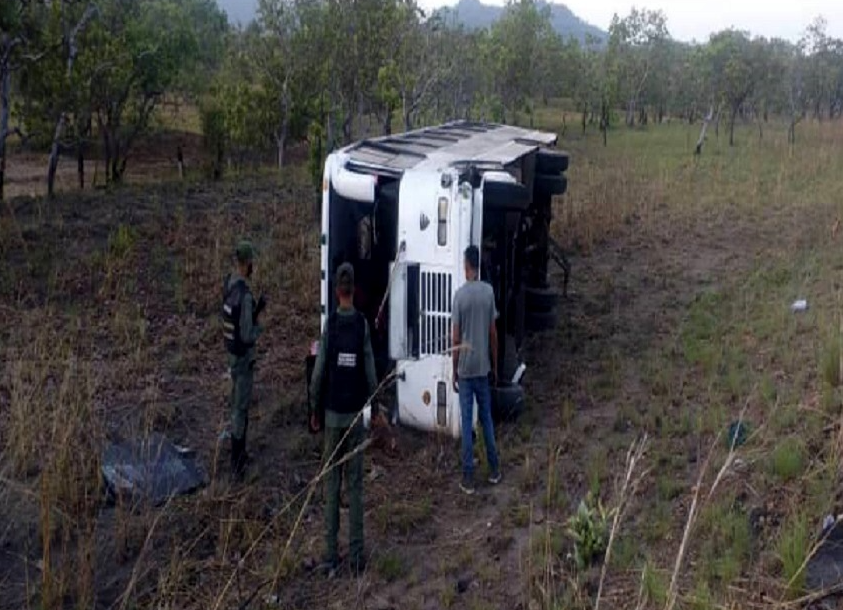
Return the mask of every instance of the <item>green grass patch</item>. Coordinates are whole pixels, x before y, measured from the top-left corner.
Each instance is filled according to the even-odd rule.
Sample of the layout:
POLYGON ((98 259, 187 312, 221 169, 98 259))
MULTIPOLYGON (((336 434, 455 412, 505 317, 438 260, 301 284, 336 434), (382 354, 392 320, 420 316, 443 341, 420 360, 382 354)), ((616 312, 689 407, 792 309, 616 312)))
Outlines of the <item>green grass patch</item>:
POLYGON ((376 571, 380 577, 389 582, 393 582, 402 578, 408 573, 408 568, 406 563, 402 557, 395 551, 390 551, 376 558, 375 566, 376 571))
POLYGON ((657 485, 657 491, 659 499, 665 501, 671 501, 681 496, 685 487, 680 481, 675 478, 675 475, 666 474, 658 478, 657 485))
POLYGON ((683 356, 688 363, 701 366, 706 375, 712 374, 716 371, 722 357, 722 322, 727 305, 721 292, 707 291, 698 295, 691 307, 682 329, 681 336, 681 341, 683 356))
POLYGON ((820 373, 825 384, 833 388, 839 387, 843 381, 841 378, 841 349, 843 349, 840 333, 836 330, 825 333, 820 360, 820 373))
POLYGON ((646 511, 647 517, 644 521, 643 526, 643 535, 646 542, 650 545, 657 545, 663 543, 672 530, 673 525, 672 520, 671 504, 662 501, 658 501, 653 505, 649 506, 646 511))
POLYGON ((701 540, 702 540, 700 568, 707 583, 729 585, 740 576, 749 557, 751 548, 751 533, 748 515, 730 500, 708 506, 702 512, 700 518, 701 540))
POLYGON ((809 551, 810 539, 807 516, 803 514, 797 514, 787 521, 782 528, 777 545, 777 554, 782 570, 783 585, 786 587, 788 595, 792 598, 796 598, 804 592, 805 580, 805 571, 802 566, 806 561, 809 551))
POLYGON ((804 471, 805 465, 805 449, 804 444, 800 439, 792 437, 779 442, 773 451, 770 460, 770 467, 773 475, 782 482, 788 482, 794 480, 804 471))
POLYGON ((657 569, 654 563, 648 560, 643 567, 641 579, 641 591, 644 601, 655 607, 663 607, 667 599, 668 589, 668 584, 667 575, 657 569))
POLYGON ((433 506, 431 497, 426 497, 416 502, 399 502, 381 506, 376 509, 375 518, 379 530, 383 532, 393 532, 403 536, 409 536, 419 527, 428 522, 432 516, 433 506))

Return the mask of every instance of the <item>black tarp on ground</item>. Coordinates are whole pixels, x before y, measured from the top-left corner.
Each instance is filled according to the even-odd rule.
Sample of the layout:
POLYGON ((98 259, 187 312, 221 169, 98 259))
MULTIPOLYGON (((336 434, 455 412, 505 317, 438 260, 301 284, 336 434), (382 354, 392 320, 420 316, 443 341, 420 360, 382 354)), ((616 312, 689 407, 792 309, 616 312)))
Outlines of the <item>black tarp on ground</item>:
POLYGON ((172 497, 191 493, 206 484, 205 475, 188 451, 177 447, 161 434, 152 434, 145 438, 128 440, 108 446, 103 456, 102 471, 110 499, 114 500, 118 498, 135 504, 151 504, 158 507, 172 497))
POLYGON ((830 529, 822 534, 825 538, 815 553, 808 562, 806 569, 806 586, 809 590, 818 591, 837 589, 843 585, 843 521, 836 521, 830 529))

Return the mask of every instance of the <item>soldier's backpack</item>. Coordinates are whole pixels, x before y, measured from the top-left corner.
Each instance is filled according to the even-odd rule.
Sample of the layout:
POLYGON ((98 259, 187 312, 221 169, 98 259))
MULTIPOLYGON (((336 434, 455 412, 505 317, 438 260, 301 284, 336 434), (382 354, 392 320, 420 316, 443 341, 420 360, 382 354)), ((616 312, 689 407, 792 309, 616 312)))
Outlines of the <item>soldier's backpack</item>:
POLYGON ((229 282, 229 275, 224 282, 227 288, 224 292, 222 308, 223 336, 226 350, 234 356, 244 356, 251 346, 243 342, 241 336, 240 322, 243 298, 248 292, 248 288, 243 278, 233 283, 229 282))

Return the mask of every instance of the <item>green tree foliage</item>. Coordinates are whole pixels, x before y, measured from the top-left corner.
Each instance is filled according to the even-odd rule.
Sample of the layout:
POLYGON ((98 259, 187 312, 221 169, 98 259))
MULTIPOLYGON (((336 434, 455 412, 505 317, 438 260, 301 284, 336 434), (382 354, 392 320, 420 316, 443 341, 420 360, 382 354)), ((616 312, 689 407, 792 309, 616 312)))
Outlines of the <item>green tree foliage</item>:
POLYGON ((757 51, 758 47, 751 39, 748 33, 729 29, 711 36, 708 49, 711 72, 711 79, 715 96, 729 109, 730 115, 729 127, 730 135, 730 145, 734 146, 734 127, 738 113, 753 93, 760 79, 762 72, 757 51))
POLYGON ((448 10, 425 14, 416 0, 259 0, 257 19, 245 29, 231 29, 214 0, 10 0, 0 3, 0 190, 6 161, 5 144, 11 134, 26 135, 29 145, 51 155, 47 171, 49 192, 61 153, 75 152, 83 186, 85 156, 102 151, 108 182, 122 179, 134 144, 153 126, 155 113, 164 98, 198 105, 208 150, 218 176, 225 165, 239 165, 273 154, 280 168, 291 143, 308 143, 312 164, 339 145, 356 139, 458 118, 533 123, 537 107, 559 98, 581 113, 582 132, 597 125, 605 142, 618 117, 630 128, 677 118, 719 126, 721 114, 727 119, 732 145, 737 122, 756 123, 760 137, 771 114, 786 118, 794 142, 796 125, 807 116, 817 120, 838 119, 843 112, 843 42, 830 36, 824 18, 813 20, 798 43, 760 38, 732 29, 716 33, 704 44, 685 44, 671 39, 664 13, 640 8, 613 19, 607 38, 564 39, 553 26, 553 9, 538 0, 508 0, 499 18, 487 28, 466 29, 448 10), (20 124, 9 125, 13 114, 20 124))
POLYGON ((20 127, 11 125, 13 77, 22 67, 38 61, 43 54, 40 36, 43 19, 39 19, 42 7, 27 0, 4 0, 0 5, 0 199, 3 198, 7 160, 7 141, 13 134, 24 135, 20 127))

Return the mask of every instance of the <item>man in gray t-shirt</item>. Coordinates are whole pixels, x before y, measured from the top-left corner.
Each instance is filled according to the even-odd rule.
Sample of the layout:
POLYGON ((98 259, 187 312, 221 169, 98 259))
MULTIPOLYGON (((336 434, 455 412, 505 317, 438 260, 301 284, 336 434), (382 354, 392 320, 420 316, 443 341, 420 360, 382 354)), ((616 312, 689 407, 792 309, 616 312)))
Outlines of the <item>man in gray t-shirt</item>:
POLYGON ((469 495, 474 493, 472 421, 475 397, 478 405, 478 417, 483 431, 490 474, 489 483, 498 484, 501 478, 491 413, 491 391, 489 374, 497 381, 498 359, 496 320, 498 316, 493 289, 488 283, 478 281, 479 251, 476 246, 469 246, 465 252, 464 264, 467 282, 455 293, 452 313, 453 371, 454 390, 458 392, 460 401, 463 474, 461 489, 469 495))

